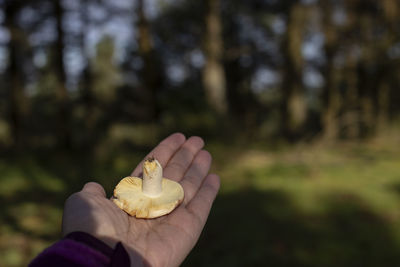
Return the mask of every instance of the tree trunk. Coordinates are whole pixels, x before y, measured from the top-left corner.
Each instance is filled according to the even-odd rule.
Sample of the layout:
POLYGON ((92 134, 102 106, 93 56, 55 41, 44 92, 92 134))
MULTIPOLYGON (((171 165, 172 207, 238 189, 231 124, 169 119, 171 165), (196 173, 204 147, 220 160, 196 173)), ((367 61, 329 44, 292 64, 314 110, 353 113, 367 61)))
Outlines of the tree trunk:
POLYGON ((305 22, 305 8, 300 4, 296 4, 291 8, 287 26, 287 30, 283 45, 284 65, 284 72, 282 88, 283 92, 282 107, 282 115, 283 131, 290 140, 300 135, 307 117, 307 108, 304 96, 304 89, 302 83, 302 79, 303 59, 301 53, 301 48, 303 40, 303 30, 305 22))
POLYGON ((380 78, 376 76, 376 73, 369 73, 368 68, 369 62, 362 62, 359 64, 358 79, 358 85, 360 93, 360 107, 361 137, 368 137, 372 135, 375 131, 375 123, 376 121, 374 109, 375 108, 374 103, 375 96, 374 95, 374 87, 377 84, 375 80, 380 78), (374 76, 372 80, 371 76, 374 76))
POLYGON ((24 120, 28 110, 28 100, 25 94, 23 80, 24 80, 24 76, 20 67, 23 64, 21 56, 22 52, 22 30, 16 25, 16 17, 21 5, 20 1, 5 1, 5 27, 9 30, 10 38, 8 45, 9 59, 9 64, 6 70, 6 76, 10 78, 7 84, 9 100, 9 121, 11 130, 13 146, 18 147, 22 145, 23 137, 23 128, 24 120))
POLYGON ((332 23, 330 13, 331 15, 332 6, 330 2, 326 1, 321 3, 322 24, 325 41, 324 50, 326 62, 323 72, 325 83, 323 90, 323 96, 322 123, 322 141, 330 143, 338 139, 340 130, 339 125, 339 118, 338 120, 341 98, 338 86, 338 71, 334 66, 334 59, 339 48, 338 37, 338 31, 332 23))
POLYGON ((160 114, 157 98, 157 93, 158 89, 162 86, 162 71, 159 66, 156 56, 150 28, 147 18, 146 19, 144 4, 145 4, 144 0, 138 0, 137 3, 137 11, 136 11, 138 19, 137 23, 139 52, 143 60, 143 68, 142 70, 143 84, 145 88, 145 92, 144 92, 147 109, 148 117, 153 120, 157 120, 160 114))
POLYGON ((204 50, 206 59, 205 65, 203 71, 203 84, 208 104, 220 115, 224 117, 227 113, 228 109, 226 89, 226 84, 225 71, 222 62, 223 49, 222 28, 220 14, 220 0, 207 0, 207 12, 205 18, 205 27, 206 25, 204 50))
POLYGON ((389 84, 386 82, 381 82, 379 89, 378 87, 377 106, 378 111, 377 114, 377 130, 381 132, 387 129, 389 118, 389 104, 390 106, 389 91, 390 93, 389 84))
POLYGON ((340 106, 340 98, 339 90, 337 87, 336 77, 337 75, 336 71, 333 66, 333 56, 328 52, 326 65, 325 78, 325 86, 323 94, 324 96, 324 108, 322 112, 323 132, 322 139, 326 142, 333 142, 338 139, 339 133, 339 122, 338 118, 340 106))
POLYGON ((94 137, 94 133, 97 121, 96 114, 96 100, 94 96, 93 89, 93 75, 90 62, 90 59, 86 49, 86 42, 85 37, 90 27, 90 23, 88 14, 89 10, 89 5, 88 1, 82 1, 80 14, 82 22, 81 40, 81 52, 86 61, 86 65, 83 71, 82 76, 82 95, 85 108, 85 134, 84 132, 85 140, 85 144, 89 146, 95 142, 94 137))
POLYGON ((383 19, 386 31, 381 41, 382 45, 378 54, 379 56, 378 61, 380 69, 382 70, 379 74, 379 81, 376 87, 376 123, 377 131, 381 133, 385 131, 388 128, 390 119, 390 108, 392 99, 391 98, 391 81, 395 82, 399 72, 399 61, 392 58, 388 58, 387 52, 393 44, 400 40, 396 32, 398 27, 400 11, 400 3, 396 0, 382 0, 383 19))
POLYGON ((344 136, 349 139, 355 139, 360 137, 360 108, 358 86, 358 78, 357 71, 356 60, 353 55, 352 56, 349 51, 346 60, 346 65, 342 71, 344 76, 344 82, 346 86, 345 97, 345 109, 343 117, 344 129, 344 136))
POLYGON ((62 25, 62 21, 64 13, 61 1, 56 0, 54 3, 56 21, 57 33, 57 38, 55 43, 54 52, 54 65, 57 79, 56 92, 56 99, 58 104, 57 121, 57 134, 59 141, 60 145, 66 147, 70 147, 71 143, 71 140, 69 124, 69 116, 68 103, 69 105, 68 92, 66 86, 66 74, 63 57, 64 57, 65 42, 64 37, 64 30, 62 25))

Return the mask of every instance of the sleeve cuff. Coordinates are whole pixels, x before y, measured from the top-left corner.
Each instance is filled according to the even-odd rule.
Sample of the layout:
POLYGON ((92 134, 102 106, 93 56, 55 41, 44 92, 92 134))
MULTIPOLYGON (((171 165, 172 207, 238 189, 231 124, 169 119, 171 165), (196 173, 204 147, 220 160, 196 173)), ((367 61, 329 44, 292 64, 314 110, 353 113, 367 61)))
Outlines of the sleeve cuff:
POLYGON ((57 267, 72 266, 91 267, 100 266, 121 267, 130 266, 129 256, 121 242, 118 242, 114 249, 112 249, 102 241, 84 232, 74 232, 69 234, 63 239, 45 250, 31 262, 30 267, 45 266, 53 266, 57 265, 57 267))

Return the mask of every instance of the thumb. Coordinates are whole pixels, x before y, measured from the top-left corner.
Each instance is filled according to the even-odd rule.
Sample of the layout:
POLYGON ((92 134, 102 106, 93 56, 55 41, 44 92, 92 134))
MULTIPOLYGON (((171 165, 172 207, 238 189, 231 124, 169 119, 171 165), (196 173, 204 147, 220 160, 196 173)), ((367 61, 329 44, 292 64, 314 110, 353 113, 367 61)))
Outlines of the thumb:
POLYGON ((106 194, 104 188, 99 184, 95 182, 89 182, 85 184, 82 189, 81 192, 83 192, 87 193, 104 197, 106 197, 106 194))

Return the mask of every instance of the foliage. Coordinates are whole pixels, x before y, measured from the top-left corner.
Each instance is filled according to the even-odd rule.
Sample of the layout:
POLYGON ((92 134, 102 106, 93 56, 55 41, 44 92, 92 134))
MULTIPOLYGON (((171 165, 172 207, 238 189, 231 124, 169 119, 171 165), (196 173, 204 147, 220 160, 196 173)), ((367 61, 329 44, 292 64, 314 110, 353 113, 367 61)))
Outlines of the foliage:
POLYGON ((245 1, 210 0, 207 4, 188 1, 169 2, 157 1, 153 3, 122 1, 111 3, 99 1, 41 1, 1 1, 0 8, 3 12, 0 49, 1 62, 0 77, 2 104, 0 120, 8 129, 1 131, 1 144, 13 149, 18 146, 40 147, 44 143, 37 143, 37 137, 45 132, 49 137, 46 143, 50 146, 95 146, 115 123, 126 122, 133 124, 160 124, 167 128, 179 128, 186 131, 187 123, 182 113, 197 114, 209 121, 200 125, 207 133, 232 136, 231 129, 239 127, 243 129, 237 136, 244 134, 264 140, 273 136, 292 142, 312 139, 333 142, 339 139, 356 139, 372 137, 392 124, 398 117, 399 52, 399 5, 395 0, 375 1, 245 1), (222 125, 229 131, 220 131, 218 125, 222 125))

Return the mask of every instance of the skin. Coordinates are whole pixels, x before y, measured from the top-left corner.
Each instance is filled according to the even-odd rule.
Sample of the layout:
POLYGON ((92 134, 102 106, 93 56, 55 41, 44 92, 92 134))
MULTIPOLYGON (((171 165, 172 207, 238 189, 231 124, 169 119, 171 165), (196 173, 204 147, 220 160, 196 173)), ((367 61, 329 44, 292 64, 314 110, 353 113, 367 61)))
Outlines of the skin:
MULTIPOLYGON (((210 153, 202 149, 205 142, 199 137, 191 137, 187 139, 183 134, 175 133, 165 139, 145 157, 153 156, 158 159, 164 170, 164 177, 177 181, 182 185, 185 195, 184 202, 170 214, 152 220, 138 219, 130 216, 115 205, 106 195, 102 186, 93 182, 87 183, 80 192, 75 193, 66 200, 63 218, 63 235, 76 231, 81 231, 89 233, 113 247, 120 240, 128 252, 133 266, 179 266, 196 243, 205 224, 213 202, 219 189, 220 184, 219 177, 214 174, 209 174, 212 159, 210 153)), ((140 176, 143 160, 132 173, 132 176, 140 176)))

